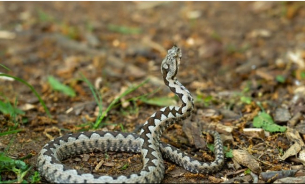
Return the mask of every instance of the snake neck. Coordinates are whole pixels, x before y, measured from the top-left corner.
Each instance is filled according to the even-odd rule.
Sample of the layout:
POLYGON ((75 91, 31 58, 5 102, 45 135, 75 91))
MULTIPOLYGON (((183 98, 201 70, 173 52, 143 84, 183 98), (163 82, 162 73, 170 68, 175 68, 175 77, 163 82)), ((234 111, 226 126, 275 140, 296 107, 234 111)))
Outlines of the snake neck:
MULTIPOLYGON (((180 99, 183 105, 179 106, 171 106, 165 107, 161 109, 154 114, 147 120, 142 129, 140 133, 140 138, 141 136, 143 142, 142 146, 142 150, 144 170, 149 172, 149 166, 159 167, 160 165, 164 166, 158 162, 163 162, 161 154, 159 147, 160 137, 165 129, 172 124, 177 121, 185 119, 190 116, 194 106, 193 99, 189 91, 175 78, 168 78, 164 77, 164 81, 171 91, 177 95, 180 99)), ((160 169, 163 169, 164 172, 164 168, 160 169)))

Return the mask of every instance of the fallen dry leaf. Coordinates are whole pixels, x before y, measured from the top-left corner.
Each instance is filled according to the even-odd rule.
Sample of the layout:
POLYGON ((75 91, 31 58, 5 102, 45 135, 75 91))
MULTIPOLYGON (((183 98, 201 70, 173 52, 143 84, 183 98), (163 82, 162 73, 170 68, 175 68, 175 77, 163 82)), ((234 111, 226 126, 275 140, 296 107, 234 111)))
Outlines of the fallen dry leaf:
POLYGON ((233 156, 233 160, 234 160, 238 163, 249 168, 251 171, 258 174, 261 173, 261 168, 257 160, 251 155, 246 151, 244 150, 238 150, 234 149, 233 151, 232 149, 233 156))

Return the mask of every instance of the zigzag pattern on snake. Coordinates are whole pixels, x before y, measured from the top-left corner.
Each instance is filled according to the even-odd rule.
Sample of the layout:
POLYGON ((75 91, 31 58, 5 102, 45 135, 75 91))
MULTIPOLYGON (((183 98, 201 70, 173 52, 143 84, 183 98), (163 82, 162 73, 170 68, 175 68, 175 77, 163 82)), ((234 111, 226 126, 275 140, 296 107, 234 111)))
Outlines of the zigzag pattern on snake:
POLYGON ((160 137, 166 128, 175 122, 185 119, 190 116, 194 106, 193 99, 190 93, 176 78, 178 71, 180 61, 182 56, 180 48, 173 46, 169 51, 161 65, 161 70, 165 85, 181 99, 182 106, 170 106, 162 108, 151 116, 145 123, 139 135, 131 133, 111 132, 96 131, 92 132, 85 132, 69 134, 56 138, 45 145, 39 153, 37 162, 38 170, 48 181, 58 183, 151 183, 160 183, 164 176, 164 166, 162 157, 167 158, 191 172, 196 173, 211 173, 220 170, 224 163, 224 157, 222 141, 218 133, 210 130, 203 130, 214 136, 215 158, 214 162, 201 162, 194 159, 173 146, 160 142, 160 137), (109 176, 101 176, 88 173, 83 173, 74 169, 69 168, 61 163, 60 161, 68 157, 75 155, 95 151, 115 151, 132 152, 137 153, 141 152, 142 157, 143 167, 140 173, 132 174, 128 176, 123 175, 115 177, 109 176))

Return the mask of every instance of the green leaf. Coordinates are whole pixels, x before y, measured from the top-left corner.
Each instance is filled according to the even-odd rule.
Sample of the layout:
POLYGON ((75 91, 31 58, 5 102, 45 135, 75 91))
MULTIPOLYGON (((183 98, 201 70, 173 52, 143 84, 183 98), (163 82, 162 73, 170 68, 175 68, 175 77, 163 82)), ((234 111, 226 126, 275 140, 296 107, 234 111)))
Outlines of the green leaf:
POLYGON ((135 28, 123 26, 116 25, 110 24, 107 26, 108 30, 124 34, 139 34, 143 31, 139 28, 135 28))
POLYGON ((214 98, 210 95, 208 96, 203 99, 205 106, 209 106, 213 99, 214 98))
POLYGON ((221 39, 220 33, 219 35, 216 31, 213 31, 211 35, 212 38, 218 41, 222 40, 221 39))
POLYGON ((208 149, 213 152, 214 152, 214 144, 207 144, 208 149))
POLYGON ((40 175, 38 171, 35 171, 32 176, 28 177, 30 178, 30 183, 36 183, 40 181, 41 179, 40 175))
POLYGON ((251 104, 252 100, 251 97, 241 96, 240 100, 244 103, 249 104, 251 104))
POLYGON ((195 99, 195 101, 197 101, 204 104, 206 106, 210 106, 210 104, 213 100, 213 97, 210 95, 209 95, 205 97, 201 94, 198 94, 195 99))
MULTIPOLYGON (((225 157, 228 158, 233 158, 233 154, 231 149, 228 150, 228 147, 224 146, 223 145, 223 149, 225 153, 225 157)), ((214 152, 214 144, 207 144, 207 146, 210 151, 214 152)))
POLYGON ((281 82, 279 83, 284 83, 285 81, 285 77, 281 75, 277 75, 276 77, 276 81, 281 82))
POLYGON ((11 130, 13 131, 0 132, 0 137, 6 135, 14 134, 19 132, 22 130, 11 130))
POLYGON ((301 77, 301 79, 305 79, 305 71, 302 71, 300 75, 301 77))
POLYGON ((66 85, 63 84, 52 76, 48 76, 48 81, 52 88, 54 90, 62 92, 67 95, 73 97, 77 96, 76 95, 75 91, 70 87, 66 85))
POLYGON ((175 105, 176 103, 175 99, 170 97, 153 97, 155 98, 146 99, 148 98, 143 98, 141 99, 144 103, 152 105, 160 106, 164 107, 162 106, 168 106, 175 105))
POLYGON ((17 108, 13 107, 10 103, 11 102, 6 102, 0 101, 0 112, 2 112, 4 114, 10 114, 12 116, 15 114, 23 114, 21 115, 26 114, 23 111, 17 108))
POLYGON ((41 9, 38 10, 38 15, 39 21, 46 22, 52 21, 53 18, 47 13, 41 9))
POLYGON ((122 132, 126 132, 126 131, 123 124, 121 122, 119 125, 121 129, 122 132))
POLYGON ((248 167, 248 169, 244 171, 245 176, 246 175, 248 175, 252 172, 251 171, 248 167))
POLYGON ((97 129, 104 118, 105 116, 106 118, 107 113, 112 109, 117 102, 119 102, 120 99, 134 91, 149 81, 149 79, 147 79, 145 80, 138 85, 136 86, 132 86, 130 87, 115 99, 110 103, 106 110, 102 112, 101 116, 98 117, 98 119, 93 126, 94 129, 97 129))
POLYGON ((223 147, 225 148, 225 157, 228 158, 233 158, 233 154, 232 149, 227 150, 229 149, 227 147, 223 147))
POLYGON ((253 120, 253 126, 257 128, 262 128, 266 131, 271 132, 284 132, 286 131, 286 127, 280 126, 274 123, 274 122, 271 116, 265 112, 260 112, 253 120))
POLYGON ((129 167, 128 163, 124 164, 120 169, 121 170, 125 170, 129 167))

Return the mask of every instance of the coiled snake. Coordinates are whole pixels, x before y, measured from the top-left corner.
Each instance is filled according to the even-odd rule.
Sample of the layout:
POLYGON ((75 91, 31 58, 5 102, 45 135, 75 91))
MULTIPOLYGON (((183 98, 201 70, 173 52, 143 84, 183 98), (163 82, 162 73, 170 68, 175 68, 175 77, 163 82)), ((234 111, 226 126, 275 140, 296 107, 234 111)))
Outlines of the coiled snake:
POLYGON ((132 183, 160 183, 164 176, 164 170, 163 157, 169 159, 189 171, 195 173, 209 173, 218 171, 224 163, 224 155, 222 142, 218 133, 210 130, 204 130, 214 136, 215 158, 214 162, 202 162, 195 160, 178 149, 170 145, 160 142, 160 137, 163 131, 170 125, 177 121, 185 119, 190 116, 194 106, 192 97, 190 93, 176 78, 180 61, 182 56, 181 49, 174 45, 169 51, 161 65, 161 71, 163 75, 164 82, 169 88, 173 92, 182 100, 182 106, 170 106, 162 108, 151 116, 144 125, 139 135, 131 133, 109 132, 96 131, 92 132, 85 132, 69 134, 56 138, 45 145, 40 152, 38 156, 37 164, 39 172, 50 182, 63 183, 132 183), (134 174, 127 176, 122 175, 117 177, 107 176, 100 176, 88 173, 82 173, 74 169, 69 168, 59 162, 68 157, 75 155, 94 151, 117 151, 132 152, 136 153, 141 152, 143 160, 143 167, 140 173, 134 174))

